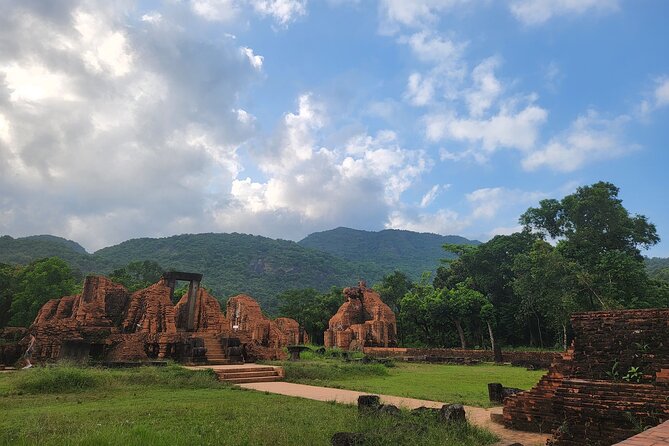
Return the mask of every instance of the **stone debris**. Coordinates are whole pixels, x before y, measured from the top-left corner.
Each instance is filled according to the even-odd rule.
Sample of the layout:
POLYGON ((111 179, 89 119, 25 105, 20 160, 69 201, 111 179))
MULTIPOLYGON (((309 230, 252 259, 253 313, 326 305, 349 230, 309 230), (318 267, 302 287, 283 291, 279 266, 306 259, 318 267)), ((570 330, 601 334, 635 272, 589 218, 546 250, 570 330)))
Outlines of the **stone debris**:
POLYGON ((342 290, 346 300, 329 322, 329 329, 325 331, 324 342, 326 347, 335 347, 345 350, 354 350, 366 347, 395 347, 397 343, 397 331, 395 314, 381 299, 378 293, 367 287, 365 282, 361 281, 357 287, 350 287, 342 290))
POLYGON ((51 300, 44 304, 29 330, 36 338, 33 358, 39 361, 54 360, 65 358, 85 360, 89 358, 110 362, 139 361, 170 358, 187 362, 198 359, 223 361, 227 359, 225 351, 232 352, 237 359, 277 359, 285 357, 284 347, 300 342, 300 328, 297 322, 286 317, 273 321, 263 315, 258 303, 249 296, 241 295, 231 298, 227 304, 228 316, 223 313, 217 299, 199 286, 193 287, 194 305, 189 300, 189 293, 183 296, 175 306, 172 302, 173 285, 165 278, 147 288, 131 293, 124 287, 102 276, 89 276, 85 281, 82 294, 51 300), (188 330, 189 319, 193 328, 188 330))

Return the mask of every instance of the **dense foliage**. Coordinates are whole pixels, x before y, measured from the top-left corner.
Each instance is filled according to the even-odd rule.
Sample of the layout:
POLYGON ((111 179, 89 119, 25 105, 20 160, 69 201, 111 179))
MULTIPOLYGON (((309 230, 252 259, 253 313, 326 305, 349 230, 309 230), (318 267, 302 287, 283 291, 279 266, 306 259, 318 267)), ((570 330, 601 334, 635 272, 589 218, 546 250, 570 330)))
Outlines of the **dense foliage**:
POLYGON ((35 261, 23 267, 0 264, 0 311, 0 328, 6 325, 17 326, 28 326, 33 322, 39 310, 48 300, 74 294, 78 291, 79 280, 73 274, 67 263, 55 257, 35 261))

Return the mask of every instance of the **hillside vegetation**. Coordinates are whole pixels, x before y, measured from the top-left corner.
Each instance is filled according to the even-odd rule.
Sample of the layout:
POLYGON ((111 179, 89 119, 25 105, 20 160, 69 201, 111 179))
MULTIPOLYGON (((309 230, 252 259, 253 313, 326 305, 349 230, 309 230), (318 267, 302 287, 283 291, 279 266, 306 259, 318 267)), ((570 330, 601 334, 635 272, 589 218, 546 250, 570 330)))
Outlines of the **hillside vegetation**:
POLYGON ((476 243, 460 237, 390 230, 375 232, 339 228, 335 230, 313 234, 299 243, 243 234, 186 234, 163 238, 145 238, 133 239, 89 254, 76 242, 53 236, 34 236, 22 238, 0 237, 0 262, 12 264, 27 264, 35 260, 50 257, 57 257, 63 260, 77 273, 83 275, 91 273, 107 274, 132 262, 149 260, 157 263, 166 270, 196 271, 204 274, 204 284, 222 301, 235 294, 246 293, 258 299, 267 313, 275 313, 277 306, 276 296, 289 289, 310 288, 324 292, 333 286, 343 287, 364 279, 373 284, 392 271, 401 270, 414 280, 418 279, 423 271, 434 271, 441 258, 447 255, 442 248, 443 243, 476 243))
POLYGON ((302 246, 323 251, 348 260, 375 265, 388 273, 398 269, 414 280, 418 280, 425 271, 434 272, 441 259, 452 259, 456 255, 444 251, 442 245, 449 244, 479 245, 480 242, 453 235, 447 236, 428 233, 420 233, 403 230, 386 230, 375 232, 340 227, 335 229, 311 234, 298 243, 302 246))

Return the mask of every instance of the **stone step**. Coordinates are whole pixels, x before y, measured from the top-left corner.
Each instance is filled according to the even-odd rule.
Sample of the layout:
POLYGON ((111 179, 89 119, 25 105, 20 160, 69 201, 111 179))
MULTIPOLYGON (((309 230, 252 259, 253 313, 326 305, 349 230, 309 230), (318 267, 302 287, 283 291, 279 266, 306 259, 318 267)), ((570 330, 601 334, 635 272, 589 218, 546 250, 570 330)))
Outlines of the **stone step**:
POLYGON ((235 364, 235 362, 234 362, 229 359, 216 359, 212 360, 207 360, 207 365, 228 365, 235 364))
POLYGON ((281 379, 278 375, 276 376, 269 377, 247 378, 243 378, 225 379, 220 381, 229 382, 235 384, 251 383, 260 382, 271 382, 278 381, 281 379))
POLYGON ((232 373, 243 373, 266 372, 274 372, 277 370, 273 367, 249 367, 239 366, 241 367, 230 368, 223 370, 216 370, 217 374, 223 373, 227 374, 232 373))
POLYGON ((277 372, 273 370, 273 371, 248 372, 238 373, 229 373, 225 372, 218 374, 223 380, 242 378, 265 377, 279 376, 277 372))

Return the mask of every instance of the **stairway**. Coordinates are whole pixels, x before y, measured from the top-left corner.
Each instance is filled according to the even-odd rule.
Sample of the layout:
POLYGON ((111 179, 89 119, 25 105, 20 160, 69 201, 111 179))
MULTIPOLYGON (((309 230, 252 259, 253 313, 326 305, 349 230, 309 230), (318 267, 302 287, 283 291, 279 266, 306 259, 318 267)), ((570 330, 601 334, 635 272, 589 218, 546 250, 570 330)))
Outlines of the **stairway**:
POLYGON ((278 381, 282 379, 282 372, 279 367, 265 366, 246 366, 240 365, 239 367, 235 367, 222 369, 214 369, 214 371, 218 377, 219 381, 227 382, 235 384, 249 383, 278 381))
POLYGON ((227 358, 224 350, 222 346, 220 338, 213 334, 207 333, 203 333, 201 336, 204 342, 204 346, 206 349, 206 353, 207 363, 211 365, 224 365, 233 363, 227 358))

